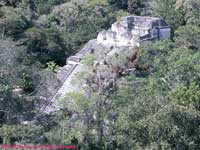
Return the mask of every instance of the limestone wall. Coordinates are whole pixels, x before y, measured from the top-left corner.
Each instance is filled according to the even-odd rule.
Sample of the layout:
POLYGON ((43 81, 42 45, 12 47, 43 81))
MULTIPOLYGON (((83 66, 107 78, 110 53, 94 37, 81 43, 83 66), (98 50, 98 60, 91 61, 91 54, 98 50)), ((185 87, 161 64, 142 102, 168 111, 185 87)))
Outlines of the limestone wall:
POLYGON ((121 20, 114 23, 108 31, 105 30, 99 33, 97 39, 98 43, 100 43, 109 46, 111 45, 116 46, 139 46, 141 42, 140 39, 142 37, 147 37, 146 41, 151 39, 163 40, 170 39, 171 35, 171 29, 168 27, 162 27, 160 22, 162 21, 163 23, 163 20, 159 18, 144 17, 134 16, 128 16, 130 17, 125 17, 121 19, 121 20))
POLYGON ((171 37, 171 29, 169 28, 162 28, 164 29, 160 29, 160 33, 159 34, 160 40, 170 39, 171 37))

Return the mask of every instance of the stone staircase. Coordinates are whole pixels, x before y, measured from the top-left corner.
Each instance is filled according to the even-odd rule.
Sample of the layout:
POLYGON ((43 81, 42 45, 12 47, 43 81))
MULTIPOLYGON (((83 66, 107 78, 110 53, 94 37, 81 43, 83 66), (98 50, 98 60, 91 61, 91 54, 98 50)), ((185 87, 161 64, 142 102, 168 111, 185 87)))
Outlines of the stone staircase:
POLYGON ((68 82, 68 79, 69 77, 77 66, 79 64, 67 64, 67 65, 63 67, 59 70, 57 74, 57 78, 61 81, 62 81, 61 86, 57 89, 55 94, 51 97, 49 98, 49 102, 42 110, 42 112, 48 113, 58 109, 60 108, 58 104, 57 103, 56 99, 60 99, 64 98, 64 93, 66 93, 66 89, 69 87, 66 85, 66 82, 68 82))
POLYGON ((92 39, 94 40, 91 40, 87 43, 85 45, 80 51, 73 56, 69 57, 66 62, 66 65, 61 68, 60 69, 57 74, 57 79, 61 81, 61 86, 59 86, 55 93, 52 97, 49 98, 49 102, 41 109, 41 112, 48 113, 58 110, 62 107, 60 103, 60 99, 61 100, 65 97, 66 93, 75 92, 81 92, 81 88, 78 86, 72 83, 72 80, 76 77, 76 73, 80 72, 80 71, 84 70, 84 66, 81 62, 84 57, 85 56, 89 53, 96 47, 97 43, 96 39, 92 39))
MULTIPOLYGON (((171 28, 167 24, 162 18, 149 17, 132 16, 123 17, 120 21, 114 23, 109 30, 98 33, 97 39, 90 40, 79 52, 72 56, 67 59, 67 65, 61 68, 56 77, 62 82, 60 87, 56 91, 54 95, 49 99, 49 103, 44 107, 43 112, 49 113, 60 109, 65 105, 70 105, 71 100, 65 100, 65 104, 61 104, 62 99, 66 96, 66 93, 75 92, 81 92, 83 88, 83 85, 73 84, 72 82, 75 77, 76 82, 80 82, 76 77, 76 73, 88 69, 82 64, 82 60, 88 55, 86 54, 94 53, 99 54, 99 59, 103 60, 96 60, 102 62, 106 56, 113 55, 118 52, 130 49, 137 47, 147 42, 153 42, 159 40, 166 40, 170 39, 171 35, 171 28)), ((108 56, 108 61, 110 58, 108 56)), ((127 71, 132 71, 131 69, 127 71)))
POLYGON ((66 77, 66 76, 69 72, 69 70, 74 66, 70 64, 69 64, 67 65, 66 65, 59 70, 57 74, 57 79, 61 80, 59 81, 64 81, 66 77))
POLYGON ((72 92, 81 92, 81 88, 77 85, 72 83, 75 78, 77 73, 82 71, 83 69, 84 71, 84 65, 82 64, 69 64, 65 66, 61 68, 62 69, 58 72, 57 77, 60 81, 63 81, 60 87, 59 89, 58 87, 56 94, 55 92, 54 96, 49 99, 49 103, 44 107, 42 111, 46 113, 48 113, 61 109, 62 107, 60 102, 61 102, 64 97, 65 99, 66 94, 72 92))

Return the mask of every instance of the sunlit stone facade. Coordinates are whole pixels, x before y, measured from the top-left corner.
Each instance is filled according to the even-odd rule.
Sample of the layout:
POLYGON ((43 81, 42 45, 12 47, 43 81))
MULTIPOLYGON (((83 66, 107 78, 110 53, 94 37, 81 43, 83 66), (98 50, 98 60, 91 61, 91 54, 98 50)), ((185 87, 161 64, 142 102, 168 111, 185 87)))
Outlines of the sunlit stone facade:
POLYGON ((160 18, 151 17, 131 16, 126 16, 128 17, 124 17, 120 20, 114 23, 109 30, 105 30, 99 33, 97 39, 98 42, 103 44, 106 45, 127 46, 140 46, 140 44, 146 41, 154 41, 165 40, 169 40, 171 36, 171 29, 165 21, 164 19, 160 18))

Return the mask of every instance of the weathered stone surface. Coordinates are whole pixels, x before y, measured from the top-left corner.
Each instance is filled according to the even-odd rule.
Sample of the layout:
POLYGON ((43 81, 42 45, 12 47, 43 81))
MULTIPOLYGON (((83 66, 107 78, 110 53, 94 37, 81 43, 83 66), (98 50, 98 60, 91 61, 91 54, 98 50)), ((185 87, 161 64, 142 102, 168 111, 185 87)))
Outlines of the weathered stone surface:
POLYGON ((103 30, 105 31, 100 32, 96 40, 100 43, 108 45, 127 46, 140 46, 140 45, 143 41, 150 40, 154 41, 163 40, 169 40, 171 36, 171 30, 170 28, 165 21, 161 18, 150 17, 132 16, 126 16, 128 17, 124 17, 119 21, 115 22, 108 31, 103 30))
MULTIPOLYGON (((58 88, 56 94, 51 98, 48 107, 44 108, 44 112, 49 113, 62 108, 63 107, 60 101, 65 97, 67 93, 72 92, 80 92, 83 85, 76 85, 71 82, 76 77, 76 73, 83 71, 88 68, 84 63, 83 65, 83 60, 87 55, 91 53, 95 53, 98 57, 96 61, 101 65, 101 62, 105 61, 111 64, 116 62, 112 61, 112 56, 120 53, 132 55, 135 54, 134 47, 139 47, 143 42, 150 41, 166 40, 170 39, 171 35, 171 29, 164 20, 160 18, 132 16, 128 16, 123 18, 119 21, 113 24, 108 31, 104 30, 98 34, 97 39, 90 40, 78 53, 73 56, 69 57, 66 62, 67 63, 59 72, 57 76, 62 83, 61 87, 58 88)), ((66 105, 72 103, 72 100, 67 100, 66 105)), ((135 71, 133 70, 126 70, 129 71, 135 71)))

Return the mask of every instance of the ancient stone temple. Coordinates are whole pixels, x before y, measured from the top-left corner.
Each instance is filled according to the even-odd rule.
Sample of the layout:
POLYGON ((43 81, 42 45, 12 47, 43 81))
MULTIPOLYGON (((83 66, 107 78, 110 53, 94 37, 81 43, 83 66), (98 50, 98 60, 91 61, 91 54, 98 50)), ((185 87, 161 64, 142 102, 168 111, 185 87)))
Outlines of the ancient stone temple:
POLYGON ((140 46, 143 42, 148 41, 150 41, 169 40, 171 36, 171 29, 165 21, 164 19, 160 18, 151 17, 131 16, 126 16, 128 17, 124 17, 120 20, 114 23, 109 30, 105 30, 99 33, 97 40, 100 43, 108 45, 125 46, 140 46))
MULTIPOLYGON (((109 30, 105 30, 99 33, 97 39, 93 39, 86 43, 84 47, 77 53, 73 56, 69 57, 66 62, 66 65, 61 68, 60 69, 57 74, 57 78, 61 81, 61 86, 59 86, 49 99, 48 105, 43 108, 43 111, 47 113, 53 112, 62 108, 64 104, 62 100, 71 92, 81 92, 85 89, 84 85, 77 85, 73 83, 73 79, 78 80, 76 76, 78 72, 79 73, 87 69, 88 66, 84 63, 84 60, 88 54, 102 55, 105 57, 102 59, 109 58, 119 52, 123 51, 124 53, 128 53, 128 50, 133 50, 133 47, 138 47, 146 42, 152 42, 162 40, 169 40, 171 36, 171 29, 163 19, 159 18, 149 17, 131 16, 127 16, 118 21, 113 24, 109 30)), ((74 102, 72 100, 64 101, 69 105, 74 102)), ((98 60, 100 62, 104 60, 98 60)))

